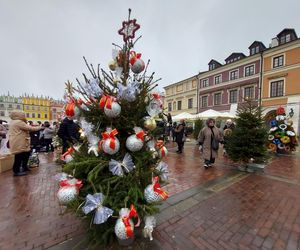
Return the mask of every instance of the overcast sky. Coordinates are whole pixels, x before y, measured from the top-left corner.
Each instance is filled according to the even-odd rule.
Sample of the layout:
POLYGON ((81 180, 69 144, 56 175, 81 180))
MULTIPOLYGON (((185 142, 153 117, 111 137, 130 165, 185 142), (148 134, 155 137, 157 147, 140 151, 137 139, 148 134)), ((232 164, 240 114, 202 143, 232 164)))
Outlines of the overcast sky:
POLYGON ((143 37, 137 44, 135 50, 142 53, 143 60, 151 59, 151 70, 156 72, 156 77, 163 77, 160 87, 185 79, 208 69, 207 63, 213 58, 224 64, 225 58, 233 52, 242 52, 248 55, 248 46, 255 40, 260 40, 268 47, 272 37, 274 37, 285 27, 294 28, 299 36, 300 32, 300 0, 294 0, 225 0, 116 0, 112 1, 92 0, 0 0, 0 94, 10 93, 16 95, 31 93, 47 95, 56 98, 62 98, 65 80, 74 81, 76 77, 80 77, 82 72, 88 73, 81 56, 85 56, 94 65, 100 63, 106 70, 108 62, 112 59, 112 41, 121 45, 122 39, 116 32, 121 26, 122 21, 127 19, 128 7, 132 8, 132 17, 136 18, 141 27, 137 34, 143 37))

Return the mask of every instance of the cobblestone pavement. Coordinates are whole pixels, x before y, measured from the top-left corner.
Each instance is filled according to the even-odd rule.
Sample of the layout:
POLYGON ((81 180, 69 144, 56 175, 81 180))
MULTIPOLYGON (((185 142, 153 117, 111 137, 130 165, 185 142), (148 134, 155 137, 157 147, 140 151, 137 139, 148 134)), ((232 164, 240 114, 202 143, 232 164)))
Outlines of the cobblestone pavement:
MULTIPOLYGON (((176 154, 175 144, 171 143, 168 145, 169 155, 166 160, 169 164, 170 176, 170 184, 164 187, 172 195, 161 207, 161 212, 158 217, 158 224, 154 234, 155 240, 151 242, 145 240, 139 235, 134 245, 129 249, 299 249, 300 243, 300 155, 288 157, 284 156, 274 158, 262 174, 250 174, 238 172, 226 158, 219 157, 214 167, 207 170, 203 169, 199 151, 194 143, 186 143, 185 152, 181 155, 176 154)), ((12 177, 11 171, 0 174, 0 249, 46 249, 50 247, 54 250, 70 249, 76 245, 84 231, 83 223, 71 214, 62 214, 63 210, 58 204, 56 199, 57 183, 51 177, 60 170, 53 162, 53 156, 40 154, 41 165, 27 176, 21 177, 12 177)), ((124 249, 113 245, 111 249, 124 249)))

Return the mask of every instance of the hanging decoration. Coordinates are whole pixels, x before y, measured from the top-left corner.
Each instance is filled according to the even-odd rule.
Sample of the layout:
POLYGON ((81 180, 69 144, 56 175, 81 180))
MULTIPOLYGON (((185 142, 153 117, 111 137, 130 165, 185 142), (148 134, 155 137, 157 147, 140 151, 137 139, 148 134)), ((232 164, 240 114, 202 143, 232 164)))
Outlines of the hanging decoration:
POLYGON ((60 182, 60 187, 57 194, 58 199, 60 203, 65 205, 73 201, 77 198, 79 191, 79 190, 82 186, 83 185, 81 180, 78 180, 75 178, 71 179, 65 179, 61 181, 60 182))
POLYGON ((164 191, 162 190, 158 181, 158 177, 157 176, 152 178, 152 184, 148 185, 144 191, 144 195, 147 202, 150 203, 156 203, 167 199, 168 198, 168 194, 164 191))
POLYGON ((126 141, 126 148, 130 150, 132 152, 136 152, 142 149, 144 144, 144 139, 145 133, 141 128, 137 127, 135 127, 134 130, 135 130, 135 134, 128 137, 126 141))
POLYGON ((118 139, 116 136, 118 133, 117 129, 115 129, 107 128, 107 131, 101 134, 102 136, 102 140, 100 143, 101 147, 105 153, 112 155, 118 152, 120 148, 120 143, 118 139))
POLYGON ((109 165, 109 170, 115 175, 122 177, 124 174, 124 172, 127 173, 131 172, 135 167, 134 162, 133 164, 132 156, 131 158, 130 154, 126 153, 122 162, 117 161, 113 159, 110 160, 109 165))

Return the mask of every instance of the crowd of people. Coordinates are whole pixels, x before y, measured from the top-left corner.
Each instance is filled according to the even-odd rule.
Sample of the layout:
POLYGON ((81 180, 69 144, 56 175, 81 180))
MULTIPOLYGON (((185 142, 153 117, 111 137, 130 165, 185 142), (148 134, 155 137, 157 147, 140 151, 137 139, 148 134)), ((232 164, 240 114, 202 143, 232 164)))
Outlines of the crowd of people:
POLYGON ((36 152, 45 152, 46 154, 54 151, 53 139, 56 134, 62 140, 62 153, 66 152, 71 142, 72 144, 79 140, 80 136, 79 129, 81 128, 71 119, 66 117, 60 124, 53 122, 52 125, 48 121, 35 123, 32 121, 27 121, 24 111, 13 111, 10 115, 11 120, 7 126, 3 125, 4 121, 0 120, 0 148, 8 148, 10 153, 14 155, 14 159, 13 170, 14 176, 25 176, 30 169, 28 163, 30 155, 34 154, 36 152))
MULTIPOLYGON (((30 169, 28 166, 28 162, 30 155, 35 152, 45 152, 46 154, 54 151, 53 139, 56 135, 61 139, 62 153, 65 153, 70 145, 75 143, 80 140, 79 125, 73 121, 73 119, 66 117, 59 125, 56 121, 51 124, 48 121, 35 123, 27 120, 23 111, 13 111, 10 115, 11 120, 9 124, 9 129, 0 119, 0 147, 5 142, 7 147, 14 156, 14 161, 13 168, 14 176, 22 176, 27 174, 30 169)), ((214 119, 208 119, 205 126, 199 133, 197 141, 204 160, 204 165, 205 169, 213 166, 220 143, 223 144, 223 151, 226 156, 226 142, 235 126, 231 119, 228 119, 222 131, 216 127, 214 119)), ((166 133, 170 140, 177 143, 178 148, 176 152, 179 154, 183 153, 184 146, 187 136, 187 127, 184 119, 182 119, 177 123, 172 121, 171 113, 169 113, 165 122, 166 133)))

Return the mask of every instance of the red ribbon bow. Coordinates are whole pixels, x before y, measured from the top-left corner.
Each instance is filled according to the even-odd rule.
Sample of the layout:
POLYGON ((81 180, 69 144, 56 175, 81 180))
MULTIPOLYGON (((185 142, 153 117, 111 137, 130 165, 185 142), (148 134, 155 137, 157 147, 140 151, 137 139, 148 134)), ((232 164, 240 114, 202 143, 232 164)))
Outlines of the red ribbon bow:
POLYGON ((126 233, 128 237, 132 237, 133 235, 133 231, 130 224, 130 219, 134 217, 137 218, 138 218, 138 222, 136 223, 135 227, 138 227, 140 223, 140 219, 136 210, 133 204, 132 204, 130 208, 129 214, 128 215, 123 217, 122 220, 125 226, 126 233))
POLYGON ((156 145, 156 147, 160 149, 161 148, 164 146, 164 141, 162 140, 157 140, 156 145))
POLYGON ((118 133, 117 129, 114 129, 110 132, 105 132, 101 134, 103 139, 102 140, 101 146, 103 142, 103 141, 108 139, 112 139, 110 141, 110 148, 114 150, 116 146, 116 139, 115 137, 118 133))
POLYGON ((81 180, 76 179, 76 180, 75 184, 72 180, 64 180, 60 182, 60 187, 71 187, 75 186, 79 190, 83 185, 81 180))
POLYGON ((112 109, 112 101, 113 101, 111 96, 103 95, 100 100, 100 107, 101 109, 105 107, 108 109, 112 109))
POLYGON ((162 96, 158 93, 154 93, 152 94, 154 98, 155 99, 160 101, 161 97, 162 96))
POLYGON ((145 132, 142 130, 140 131, 137 133, 136 132, 136 137, 143 141, 144 141, 145 132))
POLYGON ((139 59, 140 59, 142 54, 140 53, 136 53, 135 51, 131 51, 130 54, 131 54, 130 63, 131 65, 135 65, 134 64, 138 58, 139 59))
POLYGON ((67 104, 65 108, 65 112, 67 116, 72 117, 75 115, 75 109, 76 105, 74 100, 71 101, 67 104))
POLYGON ((67 155, 69 155, 74 152, 74 150, 71 146, 69 149, 68 147, 68 150, 62 155, 60 159, 64 161, 67 155))
POLYGON ((162 198, 164 199, 162 200, 166 200, 168 198, 168 194, 164 191, 162 190, 160 185, 158 181, 158 176, 157 176, 152 179, 153 187, 154 192, 158 193, 161 197, 162 198))

